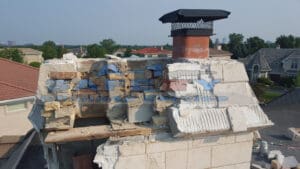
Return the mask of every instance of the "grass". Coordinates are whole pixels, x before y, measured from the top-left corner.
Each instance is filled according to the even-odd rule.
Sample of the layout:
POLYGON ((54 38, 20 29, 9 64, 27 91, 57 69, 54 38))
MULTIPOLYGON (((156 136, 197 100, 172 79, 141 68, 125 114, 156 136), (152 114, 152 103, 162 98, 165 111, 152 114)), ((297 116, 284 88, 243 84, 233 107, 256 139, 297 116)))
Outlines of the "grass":
POLYGON ((282 95, 280 94, 282 93, 271 91, 264 91, 263 95, 262 93, 262 98, 265 103, 267 103, 276 98, 282 95))

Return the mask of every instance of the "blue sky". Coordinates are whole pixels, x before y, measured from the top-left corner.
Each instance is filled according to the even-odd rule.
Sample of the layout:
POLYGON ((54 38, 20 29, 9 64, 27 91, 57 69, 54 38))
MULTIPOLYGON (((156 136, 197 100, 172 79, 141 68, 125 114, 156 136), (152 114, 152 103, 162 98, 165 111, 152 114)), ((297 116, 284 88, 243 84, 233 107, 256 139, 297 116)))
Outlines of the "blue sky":
POLYGON ((0 41, 15 40, 17 44, 30 43, 39 44, 47 40, 52 40, 57 43, 72 44, 86 44, 95 43, 105 38, 111 38, 120 44, 158 45, 162 44, 171 43, 170 32, 170 25, 159 22, 158 18, 168 12, 181 8, 193 8, 224 9, 232 12, 228 19, 215 22, 215 35, 212 39, 219 38, 222 42, 222 39, 232 32, 241 33, 246 37, 258 35, 266 40, 274 41, 276 37, 282 34, 292 34, 300 37, 300 0, 194 0, 46 0, 0 0, 0 41))

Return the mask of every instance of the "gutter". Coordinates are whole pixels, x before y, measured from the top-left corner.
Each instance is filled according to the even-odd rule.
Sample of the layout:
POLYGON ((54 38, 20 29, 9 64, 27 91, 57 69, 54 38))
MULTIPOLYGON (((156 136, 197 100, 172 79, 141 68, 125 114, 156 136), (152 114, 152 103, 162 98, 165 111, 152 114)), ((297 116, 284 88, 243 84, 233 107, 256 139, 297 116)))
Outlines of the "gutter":
POLYGON ((0 101, 0 105, 3 104, 9 103, 12 102, 24 101, 29 100, 35 100, 36 97, 34 96, 27 96, 29 97, 24 97, 20 98, 12 99, 0 101))

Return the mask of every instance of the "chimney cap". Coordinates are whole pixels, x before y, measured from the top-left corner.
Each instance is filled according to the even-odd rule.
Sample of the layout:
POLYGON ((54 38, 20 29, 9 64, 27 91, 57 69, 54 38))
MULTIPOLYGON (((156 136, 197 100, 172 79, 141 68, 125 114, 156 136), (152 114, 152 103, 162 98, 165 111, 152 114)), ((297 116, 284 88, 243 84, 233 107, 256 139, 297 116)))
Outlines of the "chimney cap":
POLYGON ((205 21, 204 22, 217 20, 227 18, 230 14, 230 12, 229 11, 214 9, 179 9, 172 12, 166 14, 159 18, 159 20, 163 23, 167 23, 186 22, 196 22, 201 20, 205 21))

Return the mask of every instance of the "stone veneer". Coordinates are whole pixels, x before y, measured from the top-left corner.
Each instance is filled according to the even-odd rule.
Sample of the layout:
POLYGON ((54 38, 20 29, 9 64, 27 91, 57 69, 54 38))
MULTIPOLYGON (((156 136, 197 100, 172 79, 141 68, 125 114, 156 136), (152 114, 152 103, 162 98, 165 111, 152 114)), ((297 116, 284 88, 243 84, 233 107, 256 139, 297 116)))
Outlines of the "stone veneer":
MULTIPOLYGON (((210 136, 201 138, 177 139, 169 136, 162 138, 157 138, 151 137, 147 139, 143 138, 138 139, 134 138, 133 139, 127 138, 120 140, 113 140, 112 142, 108 141, 108 147, 104 147, 104 151, 98 149, 94 162, 100 166, 109 161, 110 156, 106 156, 107 161, 103 161, 102 154, 106 151, 111 151, 109 146, 116 145, 118 157, 114 157, 115 159, 114 169, 194 169, 249 169, 251 157, 253 138, 253 133, 249 132, 244 133, 229 135, 210 136)), ((102 168, 105 169, 111 169, 109 168, 102 168)))

